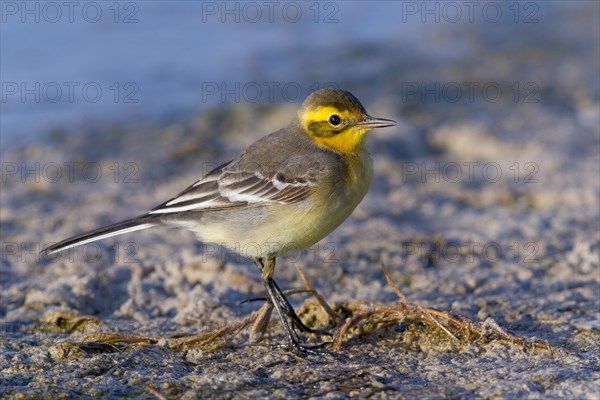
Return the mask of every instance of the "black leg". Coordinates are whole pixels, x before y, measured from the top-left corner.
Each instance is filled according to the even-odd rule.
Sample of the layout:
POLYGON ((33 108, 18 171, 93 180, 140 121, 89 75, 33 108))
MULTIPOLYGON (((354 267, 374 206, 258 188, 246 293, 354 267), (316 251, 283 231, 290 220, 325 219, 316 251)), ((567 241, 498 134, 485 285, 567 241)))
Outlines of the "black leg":
POLYGON ((293 308, 275 281, 271 279, 273 287, 275 291, 283 310, 285 314, 289 317, 296 328, 303 332, 322 335, 326 335, 331 336, 329 332, 313 329, 305 325, 295 312, 293 308))
POLYGON ((271 301, 276 310, 283 327, 286 332, 290 343, 298 352, 318 354, 316 350, 323 347, 325 343, 313 346, 308 346, 303 344, 294 327, 306 332, 321 333, 304 325, 272 277, 275 264, 275 257, 268 257, 265 264, 262 258, 256 259, 255 263, 262 273, 263 283, 271 301))

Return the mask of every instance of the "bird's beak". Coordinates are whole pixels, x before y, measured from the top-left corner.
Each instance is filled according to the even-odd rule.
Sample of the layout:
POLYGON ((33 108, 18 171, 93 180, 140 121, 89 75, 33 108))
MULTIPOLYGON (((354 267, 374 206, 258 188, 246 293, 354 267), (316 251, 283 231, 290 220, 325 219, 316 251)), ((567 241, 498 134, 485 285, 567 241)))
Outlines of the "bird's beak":
POLYGON ((376 128, 381 128, 394 126, 397 124, 396 121, 388 119, 371 117, 372 116, 366 116, 366 118, 361 121, 355 123, 355 126, 358 126, 362 128, 369 128, 367 129, 376 128))

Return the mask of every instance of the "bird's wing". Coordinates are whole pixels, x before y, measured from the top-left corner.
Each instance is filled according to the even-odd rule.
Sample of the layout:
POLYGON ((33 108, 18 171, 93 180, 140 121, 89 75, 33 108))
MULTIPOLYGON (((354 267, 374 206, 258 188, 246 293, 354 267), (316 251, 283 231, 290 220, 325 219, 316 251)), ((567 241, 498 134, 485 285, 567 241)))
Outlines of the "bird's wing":
POLYGON ((239 207, 260 206, 271 204, 290 204, 306 198, 317 185, 317 174, 308 172, 302 174, 298 171, 289 172, 269 172, 257 170, 239 170, 228 163, 215 169, 175 197, 151 210, 148 214, 163 214, 194 211, 209 211, 239 207))

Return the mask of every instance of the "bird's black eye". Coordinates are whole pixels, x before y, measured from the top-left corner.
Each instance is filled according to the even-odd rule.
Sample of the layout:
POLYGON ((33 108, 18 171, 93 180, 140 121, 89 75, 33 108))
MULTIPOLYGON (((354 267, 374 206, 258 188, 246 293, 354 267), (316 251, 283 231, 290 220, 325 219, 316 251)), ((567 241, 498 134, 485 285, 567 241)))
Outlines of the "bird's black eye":
POLYGON ((335 114, 332 114, 329 118, 329 122, 331 125, 336 126, 340 124, 341 123, 341 119, 339 115, 335 114))

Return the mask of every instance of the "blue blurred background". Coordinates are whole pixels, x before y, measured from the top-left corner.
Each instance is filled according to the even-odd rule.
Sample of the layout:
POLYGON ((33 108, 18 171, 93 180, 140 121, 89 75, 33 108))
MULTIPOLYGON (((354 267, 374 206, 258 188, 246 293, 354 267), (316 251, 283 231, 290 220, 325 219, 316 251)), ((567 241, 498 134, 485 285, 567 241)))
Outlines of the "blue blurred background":
MULTIPOLYGON (((523 64, 506 84, 541 80, 535 52, 544 48, 557 54, 574 52, 570 46, 580 46, 578 55, 587 54, 591 61, 597 54, 598 24, 586 32, 572 32, 589 23, 598 9, 596 2, 471 2, 395 2, 391 1, 305 2, 202 2, 198 1, 94 2, 19 2, 3 1, 2 5, 1 52, 2 107, 0 124, 3 146, 41 139, 41 134, 57 127, 68 130, 97 121, 139 122, 175 120, 211 108, 243 103, 301 102, 311 90, 328 85, 342 86, 354 91, 366 103, 392 96, 402 97, 403 82, 463 81, 496 81, 502 78, 502 63, 516 62, 520 57, 523 64), (525 50, 514 54, 514 61, 503 58, 493 62, 499 70, 477 69, 477 64, 489 62, 489 54, 510 52, 511 48, 525 50), (466 77, 458 71, 465 68, 471 69, 466 77), (558 47, 555 38, 563 38, 558 47)), ((557 59, 541 65, 552 69, 557 59)), ((567 55, 562 61, 570 63, 567 55)))

